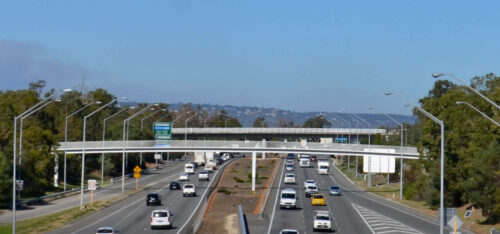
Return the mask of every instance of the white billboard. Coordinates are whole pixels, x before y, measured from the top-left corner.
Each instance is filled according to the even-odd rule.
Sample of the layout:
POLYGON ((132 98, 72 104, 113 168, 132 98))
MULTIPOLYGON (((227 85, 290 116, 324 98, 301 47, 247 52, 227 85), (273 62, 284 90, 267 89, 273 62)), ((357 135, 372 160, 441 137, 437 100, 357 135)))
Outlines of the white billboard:
MULTIPOLYGON (((387 156, 379 155, 375 156, 373 155, 369 156, 364 154, 363 159, 363 172, 368 173, 395 173, 395 157, 391 156, 387 156)), ((366 149, 363 151, 367 152, 386 153, 395 153, 395 149, 366 149)))

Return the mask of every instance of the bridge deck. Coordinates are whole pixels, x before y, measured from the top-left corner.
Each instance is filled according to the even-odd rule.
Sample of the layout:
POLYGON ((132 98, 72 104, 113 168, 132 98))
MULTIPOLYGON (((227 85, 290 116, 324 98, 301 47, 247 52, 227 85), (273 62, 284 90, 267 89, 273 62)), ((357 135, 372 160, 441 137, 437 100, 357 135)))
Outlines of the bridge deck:
MULTIPOLYGON (((255 141, 216 141, 190 140, 186 141, 182 140, 173 140, 170 145, 156 145, 156 141, 91 141, 85 143, 85 154, 136 152, 192 152, 209 151, 232 152, 255 152, 278 153, 330 154, 333 155, 356 155, 360 156, 367 155, 401 157, 401 153, 404 158, 413 159, 417 159, 420 155, 415 147, 403 147, 402 149, 398 146, 373 145, 359 144, 351 144, 300 142, 255 141)), ((82 142, 61 142, 57 150, 61 151, 65 151, 69 154, 81 154, 83 151, 82 142)))

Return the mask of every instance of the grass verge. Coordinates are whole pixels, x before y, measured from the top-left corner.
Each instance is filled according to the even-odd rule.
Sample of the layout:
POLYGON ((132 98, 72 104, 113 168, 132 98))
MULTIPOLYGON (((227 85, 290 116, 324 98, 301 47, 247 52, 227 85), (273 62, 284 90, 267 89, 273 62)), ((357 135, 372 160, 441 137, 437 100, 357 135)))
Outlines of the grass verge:
MULTIPOLYGON (((76 207, 65 210, 51 214, 35 218, 17 221, 16 222, 16 232, 21 234, 26 233, 44 233, 56 229, 61 228, 70 223, 78 219, 96 212, 110 206, 115 203, 125 198, 143 190, 144 188, 139 189, 131 191, 124 195, 118 195, 110 199, 104 200, 95 201, 92 207, 88 203, 85 209, 81 210, 80 211, 80 207, 76 207)), ((11 223, 7 224, 0 224, 0 234, 8 233, 12 233, 12 224, 11 223)))

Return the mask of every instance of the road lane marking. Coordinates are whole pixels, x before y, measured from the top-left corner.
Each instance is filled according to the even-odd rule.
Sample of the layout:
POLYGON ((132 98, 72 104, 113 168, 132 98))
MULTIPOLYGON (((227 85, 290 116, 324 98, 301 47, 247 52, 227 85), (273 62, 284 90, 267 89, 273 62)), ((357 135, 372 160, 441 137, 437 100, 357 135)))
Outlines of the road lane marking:
POLYGON ((356 204, 350 203, 373 232, 377 234, 382 233, 402 233, 423 234, 423 233, 404 224, 381 214, 356 204))
MULTIPOLYGON (((270 222, 267 234, 271 234, 271 231, 273 222, 276 209, 276 207, 279 195, 280 190, 283 177, 283 175, 285 170, 282 166, 282 170, 278 184, 277 193, 276 191, 276 196, 273 208, 273 212, 272 213, 270 222)), ((280 162, 281 164, 281 161, 280 162)))
MULTIPOLYGON (((201 197, 200 196, 200 200, 195 208, 189 217, 183 225, 183 227, 182 225, 177 233, 177 234, 181 233, 181 232, 189 222, 197 211, 199 207, 203 201, 204 200, 203 198, 206 194, 208 192, 209 188, 212 184, 217 175, 221 170, 219 169, 214 176, 213 175, 211 181, 209 184, 205 190, 205 191, 201 197)), ((224 169, 225 171, 225 167, 228 165, 227 163, 224 167, 224 169)))
MULTIPOLYGON (((398 211, 416 218, 418 219, 434 225, 438 225, 438 223, 428 220, 425 218, 408 212, 398 208, 391 206, 388 205, 376 200, 369 197, 367 192, 367 196, 362 196, 355 193, 350 193, 352 194, 359 197, 369 200, 384 206, 398 211)), ((344 189, 346 189, 346 187, 341 185, 335 180, 331 174, 330 175, 331 179, 337 184, 344 189)), ((335 167, 336 170, 345 177, 346 177, 339 169, 335 167)), ((395 202, 389 201, 392 203, 400 205, 400 204, 395 202)))
MULTIPOLYGON (((115 215, 120 212, 140 202, 145 200, 142 198, 139 199, 122 208, 94 222, 83 227, 72 233, 77 233, 98 223, 110 217, 115 215)), ((171 177, 175 176, 177 175, 173 174, 165 178, 164 180, 166 180, 171 177)), ((165 186, 163 189, 169 186, 165 186)), ((162 190, 160 189, 156 190, 158 191, 162 190)))

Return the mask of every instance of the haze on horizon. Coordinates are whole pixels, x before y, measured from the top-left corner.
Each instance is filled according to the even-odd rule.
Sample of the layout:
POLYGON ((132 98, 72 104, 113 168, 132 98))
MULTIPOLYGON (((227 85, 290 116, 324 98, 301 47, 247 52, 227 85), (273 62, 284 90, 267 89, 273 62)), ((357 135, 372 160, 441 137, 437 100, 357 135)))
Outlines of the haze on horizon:
POLYGON ((289 1, 254 1, 248 2, 176 0, 161 2, 116 1, 56 2, 46 1, 4 2, 0 11, 0 90, 27 88, 29 83, 42 79, 47 81, 47 88, 76 88, 85 80, 88 89, 103 88, 120 97, 124 95, 137 102, 198 103, 274 108, 300 112, 318 111, 335 112, 342 109, 347 112, 367 113, 370 106, 376 112, 411 114, 404 104, 416 102, 427 94, 435 81, 430 74, 434 72, 452 73, 467 81, 474 76, 498 72, 500 46, 496 39, 500 35, 498 8, 500 3, 493 1, 478 2, 458 1, 391 1, 377 2, 319 1, 311 2, 289 1), (385 97, 384 92, 389 90, 404 96, 397 97, 385 97))

